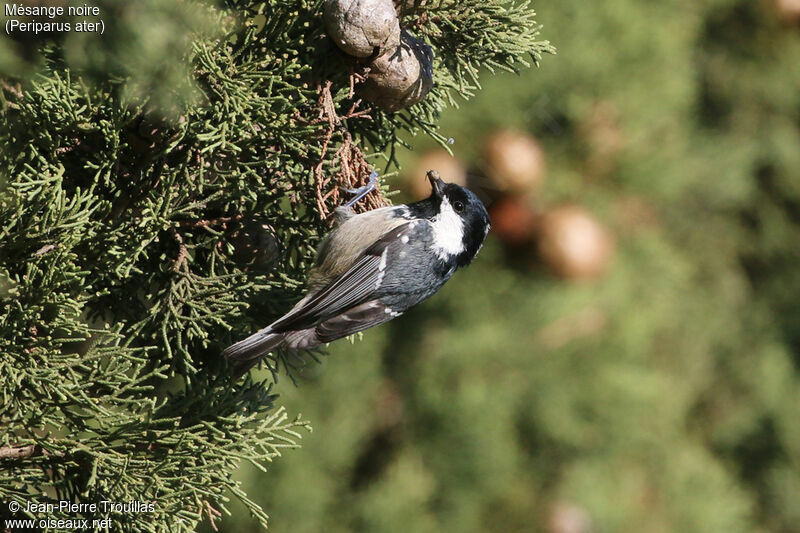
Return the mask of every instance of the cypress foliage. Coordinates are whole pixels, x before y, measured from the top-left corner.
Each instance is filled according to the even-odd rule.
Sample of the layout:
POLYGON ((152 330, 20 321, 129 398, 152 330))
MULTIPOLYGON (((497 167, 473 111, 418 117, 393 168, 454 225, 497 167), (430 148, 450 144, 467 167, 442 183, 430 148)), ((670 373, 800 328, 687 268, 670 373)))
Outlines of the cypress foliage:
MULTIPOLYGON (((369 107, 354 90, 364 78, 363 68, 338 50, 323 33, 320 1, 275 1, 229 0, 223 4, 149 1, 133 3, 112 0, 101 5, 108 28, 105 36, 70 34, 4 41, 0 47, 0 266, 0 425, 0 497, 1 501, 153 502, 153 513, 22 513, 20 517, 63 519, 112 517, 115 530, 193 530, 202 520, 216 521, 233 495, 265 526, 267 515, 239 487, 232 474, 243 461, 263 469, 287 447, 295 447, 309 423, 277 406, 271 387, 281 369, 299 363, 279 353, 267 362, 273 374, 262 381, 233 382, 219 354, 221 348, 285 311, 298 296, 330 210, 340 202, 339 187, 364 184, 373 165, 390 173, 402 135, 423 132, 443 142, 436 128, 440 110, 477 91, 479 66, 508 71, 537 62, 551 46, 537 40, 538 27, 528 4, 508 6, 498 1, 417 1, 402 8, 402 24, 435 48, 435 89, 421 105, 393 115, 369 107)), ((385 183, 361 205, 369 209, 387 202, 385 183)))
MULTIPOLYGON (((456 139, 453 152, 476 174, 488 171, 486 145, 495 130, 517 129, 535 136, 546 158, 546 173, 525 205, 539 214, 576 204, 592 214, 616 238, 616 254, 604 274, 594 279, 563 280, 532 243, 510 249, 503 242, 499 215, 478 260, 421 307, 368 334, 356 346, 333 345, 323 368, 309 367, 308 382, 282 396, 287 405, 302 404, 317 433, 269 473, 276 489, 262 495, 277 531, 576 532, 798 533, 800 526, 800 184, 800 30, 780 17, 775 2, 670 0, 666 2, 562 0, 537 4, 540 19, 559 42, 559 57, 538 72, 491 78, 469 104, 443 114, 441 128, 456 139)), ((404 169, 415 166, 410 152, 401 158, 404 169)), ((433 146, 421 137, 417 149, 433 146)))

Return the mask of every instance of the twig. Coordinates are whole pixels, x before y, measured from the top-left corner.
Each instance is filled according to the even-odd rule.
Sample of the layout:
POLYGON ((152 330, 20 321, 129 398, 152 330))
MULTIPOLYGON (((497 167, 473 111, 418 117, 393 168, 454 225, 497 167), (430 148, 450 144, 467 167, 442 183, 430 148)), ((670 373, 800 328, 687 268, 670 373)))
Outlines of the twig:
POLYGON ((213 219, 203 219, 195 222, 185 221, 179 221, 179 226, 187 228, 197 228, 213 226, 222 224, 226 224, 230 222, 236 222, 245 217, 241 214, 233 216, 227 217, 221 217, 213 219))
POLYGON ((365 69, 361 74, 351 67, 350 71, 349 80, 349 93, 348 97, 352 99, 355 94, 355 86, 360 83, 366 81, 369 68, 365 69))
POLYGON ((10 84, 4 80, 0 80, 0 84, 4 89, 13 94, 18 98, 22 98, 23 94, 20 85, 14 86, 10 84))
MULTIPOLYGON (((338 117, 331 93, 332 82, 328 80, 324 86, 316 86, 319 93, 318 103, 319 107, 318 117, 310 123, 328 122, 328 126, 324 131, 324 137, 320 152, 320 158, 311 168, 315 181, 315 199, 319 213, 326 219, 331 213, 326 206, 326 202, 339 203, 339 187, 333 187, 326 193, 322 193, 330 184, 332 177, 326 178, 323 172, 323 168, 330 143, 338 128, 343 138, 342 144, 336 151, 332 159, 339 160, 339 170, 335 177, 337 184, 349 188, 366 185, 371 169, 360 149, 353 143, 349 131, 341 126, 344 119, 364 118, 371 119, 369 107, 359 110, 362 100, 354 101, 345 115, 338 117)), ((374 192, 370 194, 355 209, 356 213, 384 206, 388 203, 377 187, 374 192)), ((351 84, 357 83, 353 80, 361 76, 351 71, 351 84)))
POLYGON ((47 244, 43 246, 35 252, 34 252, 33 256, 37 257, 45 254, 49 252, 58 247, 57 243, 54 244, 50 243, 52 244, 47 244))
POLYGON ((0 459, 16 459, 39 455, 49 456, 49 453, 38 445, 30 444, 32 445, 28 445, 17 447, 12 446, 4 447, 0 447, 0 459))
POLYGON ((188 250, 180 233, 177 232, 174 228, 170 228, 170 231, 174 239, 179 245, 179 251, 178 256, 173 262, 170 268, 173 272, 177 272, 182 265, 185 261, 188 254, 188 250))
POLYGON ((211 526, 214 531, 219 531, 219 530, 215 522, 215 518, 220 518, 222 515, 220 511, 211 506, 211 505, 207 500, 203 500, 205 507, 205 511, 207 512, 211 526))
POLYGON ((318 102, 320 106, 319 118, 327 117, 331 129, 333 129, 340 121, 336 113, 335 106, 330 89, 333 81, 327 80, 325 86, 319 89, 320 94, 318 102))
POLYGON ((349 111, 344 115, 338 118, 342 120, 353 118, 360 118, 373 119, 369 114, 372 108, 368 107, 359 111, 355 110, 361 105, 362 101, 361 99, 354 101, 349 111))

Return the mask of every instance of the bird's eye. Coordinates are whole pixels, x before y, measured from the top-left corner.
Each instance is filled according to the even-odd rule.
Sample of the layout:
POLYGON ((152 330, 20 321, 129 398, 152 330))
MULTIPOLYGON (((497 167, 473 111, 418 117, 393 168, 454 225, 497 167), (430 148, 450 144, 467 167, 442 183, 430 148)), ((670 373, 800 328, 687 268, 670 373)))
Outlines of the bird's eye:
POLYGON ((456 201, 452 204, 454 209, 457 213, 461 213, 464 209, 464 204, 460 201, 456 201))

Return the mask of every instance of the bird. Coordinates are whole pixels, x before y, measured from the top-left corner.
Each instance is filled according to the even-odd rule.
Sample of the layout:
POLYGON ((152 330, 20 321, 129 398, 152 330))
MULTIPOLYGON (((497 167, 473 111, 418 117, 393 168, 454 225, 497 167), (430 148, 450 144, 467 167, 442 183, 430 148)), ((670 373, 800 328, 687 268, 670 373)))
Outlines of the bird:
POLYGON ((457 184, 444 182, 434 169, 426 173, 432 189, 430 197, 413 203, 379 208, 356 215, 350 207, 375 187, 376 172, 370 176, 370 183, 360 189, 347 191, 359 195, 336 211, 337 224, 320 242, 313 268, 309 271, 306 294, 291 310, 264 328, 225 349, 221 355, 233 361, 236 376, 242 376, 263 357, 280 348, 291 351, 312 349, 394 319, 437 292, 457 270, 470 264, 479 252, 490 229, 490 220, 485 206, 472 191, 457 184))

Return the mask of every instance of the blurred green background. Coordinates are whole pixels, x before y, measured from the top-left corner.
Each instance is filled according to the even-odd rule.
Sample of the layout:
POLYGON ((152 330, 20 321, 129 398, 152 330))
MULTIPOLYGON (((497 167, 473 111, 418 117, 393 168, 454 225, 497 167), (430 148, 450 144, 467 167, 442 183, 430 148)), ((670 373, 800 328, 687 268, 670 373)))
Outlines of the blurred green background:
MULTIPOLYGON (((473 532, 673 532, 800 531, 800 28, 791 1, 721 0, 607 1, 537 0, 536 11, 559 52, 533 71, 487 77, 479 96, 444 116, 442 132, 456 141, 451 148, 489 202, 498 202, 497 187, 484 175, 487 165, 484 144, 492 131, 511 128, 531 135, 541 147, 547 166, 540 184, 516 200, 532 213, 532 237, 509 247, 493 232, 476 262, 415 311, 365 334, 362 342, 335 342, 321 365, 309 365, 295 386, 286 378, 277 386, 284 405, 313 422, 314 432, 265 474, 243 468, 240 475, 249 495, 270 511, 272 531, 473 532), (537 250, 536 220, 563 203, 581 206, 611 237, 614 252, 602 272, 581 281, 560 275, 537 250)), ((242 509, 222 523, 225 531, 256 530, 242 509)), ((432 145, 417 137, 415 151, 401 155, 407 169, 432 145)))

